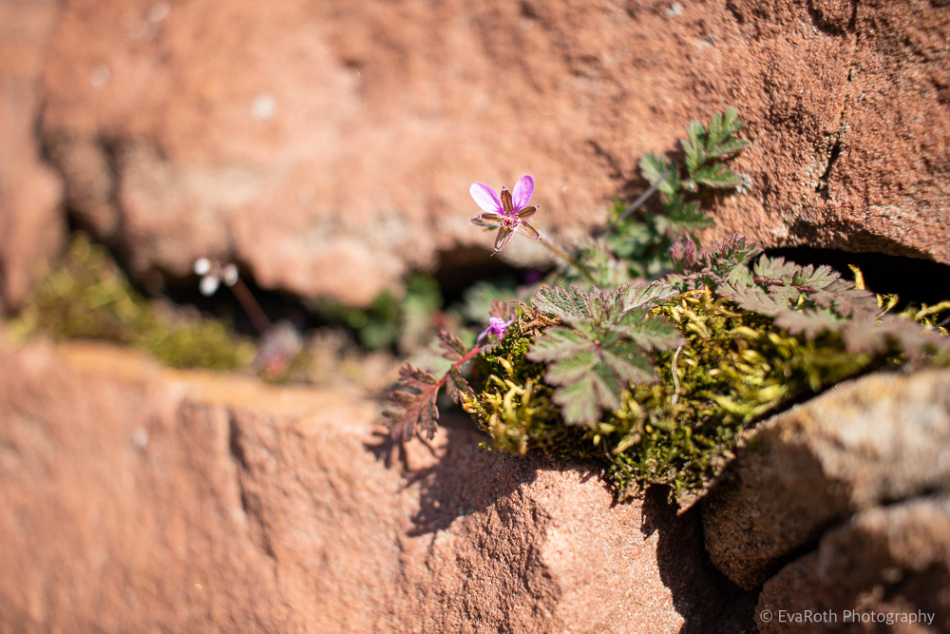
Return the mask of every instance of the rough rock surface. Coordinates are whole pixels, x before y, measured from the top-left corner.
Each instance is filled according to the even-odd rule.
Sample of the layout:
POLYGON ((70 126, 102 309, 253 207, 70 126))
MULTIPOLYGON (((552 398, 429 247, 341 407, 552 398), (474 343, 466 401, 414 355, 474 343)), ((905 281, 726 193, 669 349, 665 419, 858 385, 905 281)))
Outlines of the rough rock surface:
POLYGON ((766 583, 760 596, 756 619, 760 633, 855 632, 879 631, 925 633, 950 631, 950 497, 920 499, 863 512, 823 536, 818 549, 788 565, 766 583), (807 609, 822 614, 822 623, 796 623, 793 618, 780 618, 781 609, 787 614, 804 614, 807 609), (762 611, 768 611, 768 620, 761 619, 762 611), (892 625, 885 623, 890 614, 892 625))
POLYGON ((100 346, 74 345, 53 349, 36 345, 0 356, 0 631, 21 633, 59 631, 294 632, 709 632, 735 614, 744 597, 712 567, 704 553, 698 515, 679 516, 658 497, 618 506, 597 476, 578 467, 562 467, 489 453, 476 446, 481 437, 460 428, 441 432, 431 451, 418 442, 407 446, 407 469, 386 465, 371 423, 376 407, 354 393, 266 387, 249 380, 163 370, 135 355, 100 346))
POLYGON ((62 184, 58 176, 40 160, 40 143, 36 133, 39 116, 41 78, 48 39, 55 24, 57 4, 52 0, 0 0, 0 306, 17 309, 24 301, 37 267, 48 261, 61 247, 65 224, 60 207, 62 184))
MULTIPOLYGON (((749 178, 744 193, 724 199, 717 233, 743 232, 769 246, 801 244, 912 255, 950 263, 950 87, 950 7, 937 1, 737 0, 706 2, 485 2, 289 1, 273 6, 249 0, 140 3, 136 0, 64 0, 44 71, 43 141, 67 180, 68 201, 78 220, 125 250, 137 275, 160 271, 182 277, 202 252, 236 258, 263 285, 305 294, 330 293, 351 303, 365 303, 410 268, 435 266, 438 254, 462 245, 478 245, 487 261, 490 239, 467 224, 475 208, 466 191, 472 180, 511 186, 523 172, 537 178, 538 225, 566 241, 602 219, 609 198, 642 187, 635 164, 645 151, 674 151, 687 122, 734 104, 749 121, 746 136, 753 143, 734 165, 749 178)), ((523 264, 547 257, 540 246, 521 240, 503 253, 523 264)))
POLYGON ((950 479, 950 370, 931 370, 910 375, 876 374, 850 382, 764 422, 751 432, 747 445, 703 503, 703 519, 707 549, 715 565, 739 586, 750 589, 760 584, 803 549, 816 543, 826 529, 859 511, 884 503, 902 500, 945 485, 950 479))

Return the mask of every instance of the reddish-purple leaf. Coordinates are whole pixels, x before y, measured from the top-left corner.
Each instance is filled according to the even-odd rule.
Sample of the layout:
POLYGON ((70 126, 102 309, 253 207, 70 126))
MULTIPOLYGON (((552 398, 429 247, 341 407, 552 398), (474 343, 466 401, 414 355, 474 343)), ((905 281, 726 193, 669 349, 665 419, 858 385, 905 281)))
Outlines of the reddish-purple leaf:
POLYGON ((387 423, 392 438, 406 441, 416 435, 421 436, 425 435, 430 440, 434 437, 438 424, 439 413, 435 401, 441 383, 432 375, 407 363, 400 370, 400 379, 396 387, 388 394, 388 403, 382 414, 387 423))
POLYGON ((468 398, 474 398, 474 392, 455 366, 449 369, 449 379, 446 383, 446 389, 449 396, 455 403, 461 405, 462 401, 461 395, 463 394, 468 398))
POLYGON ((440 346, 443 350, 442 357, 450 361, 455 362, 463 358, 467 351, 465 346, 461 341, 449 332, 445 330, 440 330, 438 335, 440 346))
POLYGON ((512 312, 512 302, 508 302, 496 299, 493 299, 489 313, 490 317, 495 317, 506 322, 510 319, 512 312))

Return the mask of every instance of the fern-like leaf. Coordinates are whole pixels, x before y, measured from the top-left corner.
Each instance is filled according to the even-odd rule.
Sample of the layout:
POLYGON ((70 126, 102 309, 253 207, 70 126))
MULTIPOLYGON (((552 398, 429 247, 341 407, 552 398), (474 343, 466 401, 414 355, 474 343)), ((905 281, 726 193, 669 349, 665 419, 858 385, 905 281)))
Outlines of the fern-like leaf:
POLYGON ((474 392, 467 382, 461 375, 457 367, 453 366, 449 369, 448 378, 446 382, 446 391, 448 396, 457 404, 462 405, 464 399, 470 399, 474 398, 474 392))
POLYGON ((840 331, 846 321, 827 310, 817 310, 811 309, 803 311, 787 310, 776 314, 774 322, 776 326, 787 329, 791 334, 802 334, 808 339, 812 340, 820 334, 827 331, 835 332, 840 331))
POLYGON ((665 320, 651 315, 650 311, 657 303, 673 296, 677 292, 662 281, 649 284, 628 284, 612 291, 604 291, 594 288, 587 293, 575 288, 543 287, 535 294, 535 310, 552 315, 569 326, 549 329, 540 335, 528 353, 529 360, 550 365, 545 379, 557 388, 553 396, 555 402, 562 406, 565 421, 572 426, 600 421, 602 409, 613 409, 619 406, 622 393, 631 383, 649 382, 656 379, 649 352, 667 350, 683 342, 681 334, 665 320))
POLYGON ((659 185, 657 189, 662 193, 672 197, 680 188, 679 174, 676 164, 665 156, 649 152, 642 157, 639 164, 641 174, 644 179, 651 184, 663 177, 663 181, 659 185))
POLYGON ((488 314, 492 317, 495 317, 506 322, 509 320, 513 312, 512 301, 504 301, 497 299, 493 299, 491 303, 491 308, 488 314))
POLYGON ((733 188, 737 186, 741 183, 741 178, 732 170, 719 163, 704 165, 691 174, 692 181, 698 184, 717 189, 733 188))
POLYGON ((747 286, 726 282, 719 286, 717 294, 735 303, 742 309, 768 316, 774 317, 792 307, 787 297, 775 296, 765 289, 757 285, 747 286))
POLYGON ((454 363, 462 359, 467 351, 463 343, 456 337, 446 330, 440 330, 438 334, 439 344, 443 351, 442 357, 454 363))
POLYGON ((709 158, 720 158, 736 153, 748 145, 746 141, 740 139, 735 136, 741 129, 744 122, 738 118, 738 111, 734 108, 729 108, 723 113, 716 113, 711 118, 709 126, 705 127, 694 121, 687 128, 687 139, 683 143, 688 170, 692 176, 709 158))
POLYGON ((387 420, 392 438, 406 441, 417 435, 424 435, 431 440, 434 436, 438 425, 439 413, 436 404, 436 397, 441 384, 434 376, 407 363, 399 372, 400 378, 395 389, 388 394, 388 402, 382 414, 383 418, 387 420))
POLYGON ((792 284, 795 277, 803 268, 793 262, 786 262, 783 257, 776 258, 762 257, 753 265, 753 274, 757 281, 761 283, 792 284))
POLYGON ((717 113, 712 116, 708 127, 705 148, 706 155, 710 157, 724 157, 736 153, 747 146, 748 142, 734 136, 739 133, 744 123, 738 116, 738 110, 730 106, 725 112, 717 113))

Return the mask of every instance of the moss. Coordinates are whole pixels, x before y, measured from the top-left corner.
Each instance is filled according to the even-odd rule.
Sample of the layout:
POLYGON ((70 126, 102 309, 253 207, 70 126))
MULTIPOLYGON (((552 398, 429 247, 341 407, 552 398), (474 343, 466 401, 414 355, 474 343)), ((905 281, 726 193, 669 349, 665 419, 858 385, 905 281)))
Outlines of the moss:
POLYGON ((203 318, 175 319, 136 292, 105 249, 92 243, 82 234, 77 234, 72 241, 67 259, 62 267, 46 275, 38 285, 29 303, 13 326, 14 335, 24 338, 42 332, 57 340, 82 339, 102 340, 135 347, 148 353, 167 365, 182 368, 206 368, 216 370, 229 370, 244 367, 253 359, 255 351, 252 343, 235 335, 224 322, 203 318))
POLYGON ((569 427, 562 423, 558 406, 550 401, 553 390, 544 383, 545 367, 524 358, 534 338, 530 329, 512 327, 498 346, 484 357, 476 376, 476 394, 465 406, 492 438, 496 448, 518 454, 537 448, 556 458, 595 458, 606 463, 609 478, 622 498, 638 494, 646 484, 668 484, 675 499, 687 505, 711 478, 719 474, 738 446, 741 432, 762 416, 852 376, 878 368, 898 365, 902 359, 896 349, 876 356, 848 354, 838 334, 823 335, 812 341, 777 328, 769 317, 745 311, 703 289, 682 294, 654 308, 678 328, 687 342, 673 351, 655 355, 658 382, 636 386, 624 393, 622 405, 594 425, 569 427))

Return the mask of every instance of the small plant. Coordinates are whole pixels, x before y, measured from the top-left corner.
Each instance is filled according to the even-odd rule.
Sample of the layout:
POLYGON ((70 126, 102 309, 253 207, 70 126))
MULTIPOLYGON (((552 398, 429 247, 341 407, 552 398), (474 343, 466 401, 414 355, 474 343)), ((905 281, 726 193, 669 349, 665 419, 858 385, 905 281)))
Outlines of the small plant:
MULTIPOLYGON (((407 364, 384 412, 394 439, 433 438, 438 422, 436 395, 443 386, 492 438, 494 448, 520 454, 539 448, 553 457, 602 460, 621 498, 637 494, 649 483, 666 484, 682 507, 690 506, 733 456, 745 429, 763 416, 851 376, 876 369, 950 363, 950 337, 935 325, 938 313, 950 309, 950 303, 894 314, 895 299, 866 291, 858 271, 853 283, 827 267, 802 266, 762 255, 759 248, 738 236, 701 249, 695 231, 712 223, 701 211, 696 196, 705 188, 728 189, 742 182, 723 162, 747 144, 737 136, 743 125, 734 108, 713 116, 708 126, 692 123, 683 142, 685 165, 648 153, 639 166, 652 191, 628 208, 616 207, 608 232, 563 257, 565 264, 557 279, 514 307, 496 301, 489 325, 470 350, 447 331, 439 335, 450 369, 440 378, 407 364), (661 208, 635 218, 638 206, 659 190, 661 208)), ((470 192, 484 212, 473 219, 475 225, 498 227, 494 250, 504 249, 515 230, 535 240, 541 234, 525 220, 537 211, 530 203, 535 181, 526 175, 509 195, 476 182, 470 192)))
POLYGON ((278 381, 282 379, 303 349, 303 339, 297 328, 288 321, 281 321, 275 324, 269 319, 249 289, 240 278, 237 266, 232 262, 225 263, 210 257, 201 257, 194 264, 193 269, 196 274, 202 276, 199 285, 200 292, 206 296, 211 296, 217 291, 222 281, 232 291, 260 336, 260 340, 252 367, 262 378, 271 381, 278 381))
MULTIPOLYGON (((697 243, 696 231, 712 226, 713 221, 702 212, 698 198, 706 190, 728 190, 743 182, 740 176, 725 166, 724 162, 746 146, 747 142, 737 136, 743 125, 736 110, 732 108, 713 116, 708 128, 693 121, 687 128, 687 138, 682 144, 686 160, 683 166, 663 155, 648 152, 639 163, 641 177, 652 185, 648 190, 629 206, 615 204, 611 211, 607 231, 580 246, 578 258, 593 273, 596 285, 603 287, 617 286, 632 280, 655 277, 670 270, 673 265, 669 251, 674 242, 685 237, 697 243), (661 195, 659 208, 648 208, 643 214, 639 211, 656 191, 661 195)), ((569 274, 563 282, 572 283, 579 279, 569 274)))

